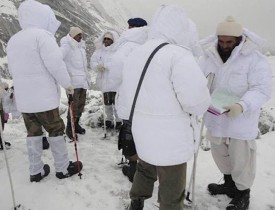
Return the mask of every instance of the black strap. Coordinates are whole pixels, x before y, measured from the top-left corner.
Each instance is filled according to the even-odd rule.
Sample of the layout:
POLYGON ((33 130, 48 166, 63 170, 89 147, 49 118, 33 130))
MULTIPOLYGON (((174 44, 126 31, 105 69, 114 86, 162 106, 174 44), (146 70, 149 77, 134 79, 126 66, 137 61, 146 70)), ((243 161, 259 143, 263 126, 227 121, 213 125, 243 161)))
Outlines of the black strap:
POLYGON ((144 67, 138 84, 134 98, 130 114, 129 121, 132 121, 135 107, 137 99, 141 86, 142 83, 146 72, 151 61, 154 56, 158 50, 162 48, 163 47, 169 43, 163 43, 161 44, 156 48, 155 49, 151 54, 148 59, 144 67))

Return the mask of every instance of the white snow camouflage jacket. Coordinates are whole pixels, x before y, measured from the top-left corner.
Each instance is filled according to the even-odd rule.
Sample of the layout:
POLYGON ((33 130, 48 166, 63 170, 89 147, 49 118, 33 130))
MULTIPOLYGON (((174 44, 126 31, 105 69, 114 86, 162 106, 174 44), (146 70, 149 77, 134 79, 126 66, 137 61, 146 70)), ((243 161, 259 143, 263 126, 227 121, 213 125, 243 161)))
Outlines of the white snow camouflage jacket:
POLYGON ((111 70, 109 73, 109 77, 112 78, 113 84, 116 90, 117 90, 121 83, 122 79, 122 72, 124 63, 128 55, 138 46, 142 44, 147 40, 148 36, 148 29, 146 26, 142 27, 128 29, 124 32, 123 32, 118 40, 114 45, 112 49, 112 51, 114 51, 111 62, 111 70))
POLYGON ((91 79, 87 69, 87 65, 86 48, 85 43, 82 39, 80 43, 75 40, 68 34, 68 35, 62 38, 60 42, 60 46, 63 56, 65 62, 72 81, 72 84, 74 88, 81 88, 88 89, 91 84, 91 79))
POLYGON ((243 36, 243 41, 233 51, 226 63, 223 63, 216 49, 217 43, 217 39, 206 49, 204 58, 199 62, 206 76, 213 72, 215 74, 212 86, 210 90, 211 94, 215 90, 220 88, 228 90, 241 99, 238 103, 242 105, 244 111, 241 115, 235 118, 230 118, 225 115, 216 116, 208 112, 205 117, 205 123, 210 135, 217 137, 229 137, 244 140, 251 140, 255 139, 258 133, 258 125, 260 110, 262 106, 271 96, 271 80, 272 76, 271 71, 271 67, 264 56, 257 50, 258 46, 251 41, 248 37, 243 36))
POLYGON ((115 44, 119 37, 118 33, 114 31, 106 31, 95 43, 95 44, 97 48, 91 57, 90 64, 91 67, 93 71, 97 73, 96 80, 96 85, 99 90, 103 92, 115 92, 117 91, 117 87, 116 83, 113 79, 111 74, 112 68, 112 57, 114 53, 113 48, 114 44, 115 44), (113 44, 107 47, 106 47, 102 44, 103 38, 106 33, 110 33, 113 35, 114 41, 113 39, 113 44), (99 72, 97 69, 97 65, 100 65, 98 64, 103 64, 105 68, 105 72, 99 72))
POLYGON ((207 81, 193 56, 191 51, 186 48, 180 46, 188 46, 188 37, 186 31, 190 30, 188 18, 180 8, 173 6, 162 6, 155 15, 151 23, 148 34, 148 41, 144 44, 136 48, 129 56, 124 63, 122 84, 119 89, 116 104, 119 117, 123 119, 128 119, 139 79, 144 66, 149 56, 158 45, 164 42, 170 43, 159 50, 151 61, 144 79, 138 96, 133 118, 132 131, 138 155, 141 159, 153 165, 162 166, 176 165, 186 162, 193 156, 194 150, 194 134, 191 124, 191 119, 190 114, 195 115, 203 114, 208 108, 210 101, 210 96, 207 87, 207 81))
POLYGON ((19 22, 22 30, 17 33, 9 40, 7 48, 8 66, 13 79, 15 96, 18 110, 24 113, 33 113, 46 111, 54 109, 58 107, 60 103, 60 93, 59 84, 65 88, 71 86, 71 81, 64 62, 61 51, 59 48, 53 35, 59 27, 60 22, 56 20, 54 13, 48 6, 32 0, 27 0, 22 3, 18 10, 19 22))

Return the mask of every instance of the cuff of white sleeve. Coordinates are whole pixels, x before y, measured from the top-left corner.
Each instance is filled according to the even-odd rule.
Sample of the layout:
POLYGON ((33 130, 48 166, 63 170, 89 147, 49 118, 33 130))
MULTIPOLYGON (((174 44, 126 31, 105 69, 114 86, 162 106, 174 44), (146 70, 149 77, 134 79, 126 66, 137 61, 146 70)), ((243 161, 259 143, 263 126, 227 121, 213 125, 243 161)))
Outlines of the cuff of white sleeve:
POLYGON ((240 102, 236 102, 241 105, 243 110, 243 113, 247 111, 247 106, 244 101, 238 101, 240 102))

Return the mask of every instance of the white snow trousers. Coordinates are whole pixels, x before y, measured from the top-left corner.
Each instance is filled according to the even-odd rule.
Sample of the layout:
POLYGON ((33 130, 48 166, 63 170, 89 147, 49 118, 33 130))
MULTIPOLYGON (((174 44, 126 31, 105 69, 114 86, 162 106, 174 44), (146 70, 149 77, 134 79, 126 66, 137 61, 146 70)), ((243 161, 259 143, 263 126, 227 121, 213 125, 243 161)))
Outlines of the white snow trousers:
MULTIPOLYGON (((36 136, 32 137, 27 137, 27 145, 29 160, 30 168, 29 166, 30 174, 31 175, 35 175, 39 173, 40 173, 44 176, 44 172, 43 168, 44 164, 41 157, 43 152, 42 145, 42 137, 44 136, 36 136)), ((63 136, 60 136, 56 137, 49 137, 49 139, 48 139, 52 153, 54 159, 56 172, 62 172, 65 174, 67 173, 67 169, 69 165, 68 153, 67 150, 64 138, 63 136)))
POLYGON ((63 136, 58 136, 56 137, 49 137, 48 139, 52 153, 54 159, 54 163, 56 172, 63 172, 63 174, 67 174, 68 173, 67 169, 69 165, 69 162, 67 149, 65 141, 63 136))
POLYGON ((43 175, 44 175, 44 171, 43 169, 44 163, 43 163, 41 158, 43 149, 42 148, 42 136, 36 136, 32 137, 27 137, 26 143, 27 141, 27 146, 29 161, 30 167, 29 165, 30 175, 35 175, 40 173, 43 175))
POLYGON ((251 188, 253 184, 255 178, 256 168, 256 152, 257 148, 255 140, 242 140, 231 138, 225 138, 209 137, 208 135, 207 139, 211 141, 211 150, 213 158, 220 171, 224 174, 231 175, 234 182, 238 190, 243 190, 251 188))

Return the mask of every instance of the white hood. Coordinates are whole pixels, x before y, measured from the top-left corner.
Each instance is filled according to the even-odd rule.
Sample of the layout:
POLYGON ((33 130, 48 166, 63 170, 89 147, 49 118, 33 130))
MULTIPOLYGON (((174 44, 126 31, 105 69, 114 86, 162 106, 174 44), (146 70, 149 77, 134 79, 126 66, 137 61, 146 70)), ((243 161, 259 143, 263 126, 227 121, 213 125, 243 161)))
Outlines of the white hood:
POLYGON ((148 27, 146 26, 142 27, 139 27, 128 29, 122 33, 118 40, 117 41, 114 45, 112 50, 115 51, 121 47, 123 45, 128 42, 132 42, 141 45, 139 44, 143 44, 148 37, 148 27))
POLYGON ((113 37, 114 41, 113 39, 113 44, 107 47, 108 48, 113 48, 114 44, 115 44, 119 37, 119 36, 118 32, 110 30, 107 31, 106 30, 103 34, 102 33, 100 37, 96 39, 94 43, 96 48, 96 49, 100 49, 106 46, 103 45, 103 39, 105 34, 107 33, 111 33, 113 37))
POLYGON ((182 9, 178 7, 169 5, 170 6, 162 5, 157 11, 154 16, 150 25, 149 30, 148 39, 161 39, 169 43, 181 46, 190 48, 193 42, 193 37, 197 36, 191 21, 190 20, 182 9))
POLYGON ((61 23, 57 20, 54 13, 51 8, 47 5, 45 5, 33 0, 25 0, 19 7, 18 12, 19 22, 22 29, 31 28, 38 28, 46 30, 50 32, 54 35, 59 27, 61 23))
MULTIPOLYGON (((245 49, 243 50, 247 51, 244 53, 248 53, 254 50, 258 50, 262 53, 264 53, 267 49, 267 45, 266 40, 265 40, 261 37, 255 33, 246 28, 244 28, 244 31, 243 36, 246 41, 245 46, 244 45, 245 49)), ((199 41, 199 43, 202 47, 203 49, 207 49, 211 46, 213 46, 213 42, 216 46, 218 40, 217 35, 213 34, 199 41)))

